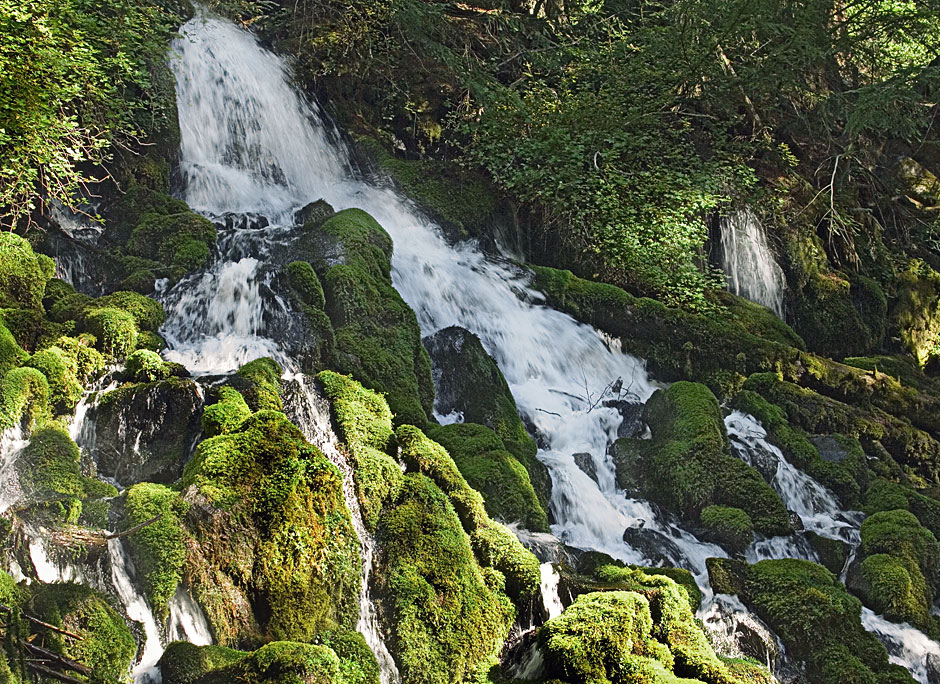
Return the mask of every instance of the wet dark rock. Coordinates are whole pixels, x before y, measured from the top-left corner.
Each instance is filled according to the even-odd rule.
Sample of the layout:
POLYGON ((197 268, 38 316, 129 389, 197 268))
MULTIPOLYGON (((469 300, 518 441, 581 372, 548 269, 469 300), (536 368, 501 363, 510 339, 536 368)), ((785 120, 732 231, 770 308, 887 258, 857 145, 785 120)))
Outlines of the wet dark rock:
POLYGON ((296 211, 294 215, 294 224, 303 226, 307 229, 318 228, 329 218, 335 213, 333 207, 323 199, 319 199, 306 205, 302 208, 296 211))
POLYGON ((930 653, 926 656, 926 667, 927 681, 931 684, 940 684, 940 656, 930 653))
POLYGON ((598 482, 596 466, 591 453, 581 452, 573 455, 574 462, 578 467, 580 469, 594 481, 598 482))
POLYGON ((795 532, 798 532, 804 530, 804 524, 799 514, 794 511, 788 511, 790 524, 791 529, 795 532))
POLYGON ((768 450, 756 446, 751 447, 733 439, 731 441, 732 453, 756 469, 765 481, 771 482, 776 475, 779 464, 778 457, 768 450))
POLYGON ((88 425, 94 427, 79 439, 96 464, 99 476, 113 479, 121 485, 126 486, 143 481, 171 483, 178 479, 201 430, 202 400, 196 383, 187 379, 172 378, 161 382, 126 385, 104 395, 88 416, 88 425))
POLYGON ((616 483, 619 488, 632 493, 638 492, 639 488, 636 473, 640 470, 644 449, 650 445, 644 440, 621 438, 609 447, 608 451, 614 463, 616 476, 616 483))
POLYGON ((693 567, 675 542, 666 535, 655 530, 643 527, 631 527, 624 530, 623 539, 627 545, 641 554, 654 565, 662 565, 687 569, 691 571, 693 567))
POLYGON ((849 548, 847 544, 842 541, 823 537, 812 531, 805 532, 806 539, 819 556, 822 565, 837 576, 841 573, 849 554, 849 548))
POLYGON ((250 213, 233 213, 229 212, 217 217, 214 222, 221 228, 229 230, 259 230, 265 228, 269 225, 269 220, 264 216, 260 214, 250 213))
POLYGON ((637 438, 642 436, 646 429, 646 424, 642 419, 643 403, 627 399, 605 400, 603 406, 617 410, 624 420, 618 428, 618 438, 637 438))
POLYGON ((825 461, 836 462, 842 462, 849 454, 848 450, 837 440, 830 436, 816 436, 810 438, 810 442, 819 450, 820 455, 825 461))

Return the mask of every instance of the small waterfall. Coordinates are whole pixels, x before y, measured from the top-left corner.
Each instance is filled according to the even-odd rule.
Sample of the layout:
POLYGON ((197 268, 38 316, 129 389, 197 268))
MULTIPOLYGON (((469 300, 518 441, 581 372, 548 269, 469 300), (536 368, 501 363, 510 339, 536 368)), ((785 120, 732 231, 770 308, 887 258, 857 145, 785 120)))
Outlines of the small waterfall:
POLYGON ((339 448, 336 436, 333 432, 328 401, 317 392, 311 380, 302 374, 289 374, 284 377, 290 387, 288 407, 291 418, 301 429, 307 439, 318 447, 327 458, 336 465, 343 477, 343 494, 357 536, 360 541, 361 569, 361 584, 359 600, 359 616, 356 630, 364 636, 379 663, 381 684, 400 684, 401 678, 396 665, 386 646, 370 591, 370 579, 374 563, 375 539, 365 526, 355 488, 353 469, 339 448))
POLYGON ((84 578, 79 568, 61 558, 54 552, 50 553, 46 543, 44 531, 39 529, 26 528, 25 535, 28 539, 29 556, 38 579, 44 583, 80 581, 84 578))
MULTIPOLYGON (((754 417, 734 410, 724 419, 734 452, 747 463, 763 471, 774 469, 771 485, 780 496, 787 508, 799 515, 806 529, 827 538, 841 540, 853 550, 860 542, 858 529, 864 516, 859 512, 842 510, 834 495, 815 480, 789 463, 781 451, 767 440, 766 430, 754 417)), ((818 562, 819 557, 802 535, 792 535, 788 537, 775 537, 756 541, 746 554, 749 562, 773 558, 801 558, 818 562)))
POLYGON ((865 629, 877 636, 887 648, 891 662, 907 668, 915 679, 924 684, 935 682, 940 670, 940 644, 930 639, 927 635, 906 623, 897 624, 888 621, 867 608, 862 608, 862 623, 865 629))
POLYGON ((206 618, 198 603, 193 599, 189 591, 180 584, 169 602, 169 616, 168 637, 169 641, 184 640, 197 645, 208 645, 213 643, 212 635, 206 618))
POLYGON ((20 453, 28 443, 28 439, 24 437, 20 425, 5 430, 0 438, 0 514, 2 514, 20 498, 21 494, 16 469, 16 462, 20 453))
POLYGON ((540 591, 541 597, 545 611, 549 620, 559 616, 564 610, 564 606, 559 595, 559 589, 560 576, 552 562, 545 562, 540 565, 541 582, 540 583, 540 591))
POLYGON ((783 295, 785 287, 785 275, 775 260, 762 225, 750 208, 736 211, 721 219, 721 266, 727 276, 729 290, 735 294, 767 307, 783 318, 783 295))
POLYGON ((141 624, 144 630, 145 642, 132 673, 135 684, 160 684, 161 675, 157 664, 164 650, 161 638, 161 630, 148 604, 135 583, 133 566, 119 539, 109 539, 108 548, 111 565, 113 586, 120 599, 128 618, 141 624))
POLYGON ((770 671, 776 671, 777 662, 783 652, 779 639, 763 622, 747 609, 738 597, 722 594, 712 596, 701 605, 698 615, 715 649, 723 655, 731 657, 740 657, 746 655, 759 658, 770 671), (755 653, 759 647, 764 653, 755 653))

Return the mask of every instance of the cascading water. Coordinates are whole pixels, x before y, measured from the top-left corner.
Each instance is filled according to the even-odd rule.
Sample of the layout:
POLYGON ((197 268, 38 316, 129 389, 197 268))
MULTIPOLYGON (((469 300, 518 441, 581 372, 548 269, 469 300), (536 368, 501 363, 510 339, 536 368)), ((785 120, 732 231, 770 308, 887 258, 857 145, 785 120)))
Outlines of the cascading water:
POLYGON ((783 297, 785 286, 785 278, 782 270, 776 262, 763 228, 753 211, 748 208, 736 211, 721 219, 720 227, 721 237, 721 266, 727 276, 729 291, 773 310, 779 317, 783 318, 783 297))
POLYGON ((198 603, 193 599, 189 591, 179 584, 174 595, 169 602, 169 619, 168 634, 169 640, 185 640, 197 645, 210 645, 213 641, 208 622, 198 603))
POLYGON ((0 514, 6 511, 20 496, 20 490, 15 466, 19 454, 29 441, 23 437, 21 426, 15 426, 4 431, 0 439, 0 514))
POLYGON ((867 608, 862 608, 862 623, 865 628, 877 636, 887 648, 891 662, 906 667, 921 684, 933 684, 940 675, 940 644, 930 639, 926 634, 906 623, 899 624, 890 622, 867 608))

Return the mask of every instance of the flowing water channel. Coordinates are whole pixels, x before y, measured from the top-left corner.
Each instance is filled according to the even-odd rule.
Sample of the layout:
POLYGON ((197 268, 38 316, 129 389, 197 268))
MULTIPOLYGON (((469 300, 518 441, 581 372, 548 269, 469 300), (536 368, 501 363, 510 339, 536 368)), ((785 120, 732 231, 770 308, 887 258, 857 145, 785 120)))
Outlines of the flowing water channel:
POLYGON ((785 275, 776 261, 762 225, 750 208, 736 211, 720 220, 720 263, 727 277, 729 291, 769 308, 780 317, 784 317, 783 297, 785 286, 785 275))
MULTIPOLYGON (((162 333, 168 344, 167 359, 183 363, 196 375, 215 376, 232 372, 248 360, 271 355, 287 370, 290 416, 343 472, 345 497, 363 548, 359 626, 380 663, 383 684, 398 682, 396 666, 385 646, 368 590, 375 543, 361 522, 348 466, 336 446, 327 408, 281 339, 291 308, 271 287, 274 274, 268 262, 276 249, 290 249, 295 210, 322 198, 338 210, 355 206, 372 214, 394 239, 392 274, 395 287, 415 311, 424 335, 455 324, 474 332, 497 361, 528 424, 540 435, 540 459, 548 466, 553 482, 553 534, 566 545, 605 552, 624 561, 640 564, 668 562, 691 570, 707 594, 700 614, 717 637, 730 634, 735 624, 756 620, 736 601, 710 594, 704 559, 727 555, 720 547, 701 541, 645 501, 628 498, 618 489, 608 447, 617 437, 623 415, 602 402, 618 379, 623 388, 614 398, 643 403, 658 387, 642 361, 622 352, 618 343, 544 304, 544 297, 530 286, 531 273, 514 264, 488 257, 472 241, 452 245, 435 225, 389 187, 359 178, 353 171, 346 148, 315 106, 294 91, 285 61, 265 50, 251 34, 218 17, 198 16, 189 22, 174 45, 171 65, 175 74, 182 138, 180 165, 184 200, 216 223, 220 237, 210 267, 169 287, 159 283, 158 294, 168 313, 162 333), (624 541, 627 529, 661 543, 657 558, 624 541), (574 454, 589 454, 597 477, 590 477, 576 462, 574 454)), ((773 465, 772 485, 809 530, 856 545, 860 515, 840 509, 831 493, 787 462, 752 416, 732 412, 726 422, 736 454, 749 461, 773 465)), ((153 669, 166 639, 136 586, 131 565, 118 539, 108 542, 114 587, 129 617, 143 624, 146 638, 134 675, 139 682, 157 676, 153 669)), ((205 644, 212 639, 198 606, 181 586, 171 605, 170 636, 205 644)), ((816 559, 813 549, 799 536, 756 541, 747 553, 749 559, 792 557, 816 559)), ((926 646, 878 623, 876 615, 865 624, 885 640, 901 641, 913 673, 936 645, 926 646)), ((543 610, 552 617, 562 611, 556 568, 546 562, 542 567, 543 610)), ((0 441, 0 476, 4 477, 23 440, 11 431, 0 441)), ((767 293, 751 296, 782 314, 782 287, 771 272, 767 293)), ((733 221, 731 235, 748 230, 748 217, 733 221)), ((83 403, 73 431, 79 438, 86 407, 83 403)))

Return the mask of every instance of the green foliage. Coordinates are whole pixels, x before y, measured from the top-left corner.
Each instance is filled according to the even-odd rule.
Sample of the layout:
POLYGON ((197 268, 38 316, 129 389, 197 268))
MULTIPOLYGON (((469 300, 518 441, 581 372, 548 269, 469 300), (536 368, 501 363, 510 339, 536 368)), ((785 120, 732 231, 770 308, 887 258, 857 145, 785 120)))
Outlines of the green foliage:
POLYGON ((127 379, 133 382, 143 383, 154 382, 167 379, 171 374, 171 370, 168 364, 155 352, 147 350, 137 350, 128 357, 125 363, 125 375, 127 379))
POLYGON ((111 359, 123 359, 137 347, 137 327, 133 316, 125 311, 115 308, 93 308, 87 314, 84 321, 87 331, 95 336, 100 350, 105 356, 111 359))
MULTIPOLYGON (((1 231, 0 236, 0 307, 40 309, 46 282, 53 276, 54 264, 48 256, 35 254, 28 241, 24 238, 8 231, 1 231)), ((3 126, 0 124, 0 156, 5 149, 3 126)), ((0 6, 0 22, 4 20, 3 11, 10 8, 0 6)), ((0 191, 0 207, 4 207, 3 195, 6 191, 0 191)), ((6 174, 0 161, 0 179, 6 174)), ((1 61, 7 53, 4 51, 0 55, 1 61)), ((4 107, 5 101, 0 103, 0 107, 4 107)))
POLYGON ((515 614, 509 601, 498 593, 500 583, 491 571, 481 570, 475 561, 469 540, 450 501, 431 480, 421 474, 410 474, 405 477, 398 499, 380 516, 377 534, 383 553, 376 571, 379 593, 388 616, 390 630, 388 645, 398 664, 404 681, 426 684, 447 684, 468 679, 480 663, 497 654, 507 634, 515 614))
POLYGON ((709 578, 715 592, 737 594, 748 605, 780 636, 788 653, 806 663, 808 680, 814 684, 834 684, 847 681, 874 682, 913 682, 909 675, 900 675, 888 662, 887 653, 883 645, 861 626, 861 602, 848 594, 833 574, 821 566, 804 560, 788 559, 762 561, 752 566, 728 559, 708 559, 709 578))
POLYGON ((753 541, 753 523, 746 512, 738 508, 713 505, 701 510, 701 521, 708 534, 714 538, 718 543, 732 551, 741 552, 753 541))
POLYGON ((56 632, 40 627, 36 630, 42 634, 45 647, 66 657, 86 664, 93 669, 90 679, 96 682, 119 681, 131 667, 136 651, 136 645, 133 637, 123 618, 109 605, 105 598, 87 586, 70 583, 36 584, 26 606, 30 613, 55 626, 79 635, 81 639, 71 639, 56 632))
POLYGON ((263 409, 241 423, 239 429, 204 440, 184 469, 181 488, 194 487, 213 514, 195 519, 188 531, 200 545, 201 561, 190 569, 197 574, 193 584, 221 645, 230 644, 250 634, 250 626, 242 624, 235 601, 246 602, 249 596, 261 628, 272 638, 310 639, 325 629, 354 626, 360 581, 359 546, 343 499, 342 478, 337 470, 282 413, 263 409))
POLYGON ((79 0, 21 3, 5 0, 0 6, 0 33, 5 37, 0 53, 0 144, 0 217, 8 226, 53 198, 66 204, 75 203, 77 192, 93 178, 82 164, 107 160, 111 144, 127 145, 146 128, 156 131, 166 126, 168 103, 157 95, 151 67, 164 58, 166 43, 179 19, 158 4, 108 0, 102 4, 79 0))
POLYGON ((409 423, 424 426, 432 409, 434 388, 431 378, 429 357, 421 344, 421 333, 415 315, 393 287, 390 275, 391 239, 376 221, 361 209, 349 209, 337 213, 324 223, 321 230, 342 245, 343 262, 328 268, 322 278, 327 305, 326 311, 334 327, 340 369, 352 374, 367 387, 385 393, 398 423, 409 423))
POLYGON ((135 557, 137 570, 142 574, 150 605, 161 620, 165 620, 168 614, 168 604, 180 581, 186 556, 182 519, 188 507, 177 492, 159 484, 141 483, 128 489, 125 507, 127 516, 125 527, 129 528, 149 521, 158 516, 158 520, 145 526, 129 536, 130 545, 135 557))

